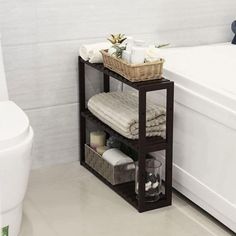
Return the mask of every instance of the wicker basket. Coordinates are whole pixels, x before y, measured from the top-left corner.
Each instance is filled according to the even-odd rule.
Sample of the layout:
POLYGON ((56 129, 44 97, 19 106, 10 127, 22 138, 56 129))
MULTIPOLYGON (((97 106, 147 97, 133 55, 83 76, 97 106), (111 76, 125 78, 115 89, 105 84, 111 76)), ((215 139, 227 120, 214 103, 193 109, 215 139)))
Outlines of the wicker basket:
POLYGON ((139 64, 129 64, 124 61, 124 60, 113 57, 106 51, 108 50, 101 50, 101 54, 102 52, 104 66, 113 71, 119 74, 128 80, 134 82, 144 81, 157 79, 161 79, 163 71, 163 67, 164 59, 161 59, 157 61, 139 64))
POLYGON ((95 151, 92 148, 85 144, 85 162, 92 168, 102 176, 113 185, 121 184, 122 183, 134 181, 135 171, 135 167, 133 163, 129 164, 125 164, 116 166, 113 166, 104 159, 95 151))

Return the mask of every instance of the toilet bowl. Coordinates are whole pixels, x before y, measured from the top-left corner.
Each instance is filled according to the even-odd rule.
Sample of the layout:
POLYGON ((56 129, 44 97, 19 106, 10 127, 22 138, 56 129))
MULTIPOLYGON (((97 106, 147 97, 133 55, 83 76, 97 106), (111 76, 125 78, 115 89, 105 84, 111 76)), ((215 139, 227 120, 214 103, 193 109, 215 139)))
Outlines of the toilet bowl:
POLYGON ((16 104, 8 99, 8 95, 2 58, 1 45, 1 37, 0 40, 0 235, 2 235, 2 228, 8 227, 8 236, 16 236, 19 234, 22 217, 22 206, 27 187, 30 170, 31 168, 32 158, 31 154, 33 138, 33 131, 30 126, 28 117, 16 104))

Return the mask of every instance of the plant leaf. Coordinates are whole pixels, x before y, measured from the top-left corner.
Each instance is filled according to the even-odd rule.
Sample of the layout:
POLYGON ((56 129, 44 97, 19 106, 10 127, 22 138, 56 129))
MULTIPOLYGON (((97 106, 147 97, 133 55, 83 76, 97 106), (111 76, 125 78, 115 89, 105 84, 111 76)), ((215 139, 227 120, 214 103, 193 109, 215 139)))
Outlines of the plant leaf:
POLYGON ((108 38, 106 39, 111 42, 113 45, 114 43, 114 41, 112 39, 108 38))
POLYGON ((127 38, 124 38, 120 40, 120 43, 124 42, 127 38))
POLYGON ((169 43, 167 44, 163 44, 154 46, 157 48, 160 48, 165 47, 171 45, 169 43))

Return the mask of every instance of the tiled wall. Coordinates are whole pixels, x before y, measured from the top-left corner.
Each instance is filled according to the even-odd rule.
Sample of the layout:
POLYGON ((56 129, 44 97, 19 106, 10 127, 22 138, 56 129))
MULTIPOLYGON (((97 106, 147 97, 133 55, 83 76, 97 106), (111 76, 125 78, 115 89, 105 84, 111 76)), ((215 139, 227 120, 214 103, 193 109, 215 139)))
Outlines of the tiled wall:
MULTIPOLYGON (((219 42, 230 40, 232 36, 229 26, 234 19, 236 10, 236 0, 151 0, 147 1, 141 0, 121 0, 117 2, 109 0, 92 0, 88 1, 78 0, 0 0, 0 30, 2 38, 5 65, 10 97, 20 105, 28 114, 35 132, 34 159, 34 167, 38 167, 63 162, 73 161, 78 159, 77 92, 77 60, 79 44, 91 42, 102 41, 111 32, 123 32, 129 35, 134 35, 138 38, 164 43, 168 42, 172 45, 188 45, 219 42)), ((88 90, 91 95, 100 90, 99 75, 91 70, 88 74, 87 85, 88 90)))

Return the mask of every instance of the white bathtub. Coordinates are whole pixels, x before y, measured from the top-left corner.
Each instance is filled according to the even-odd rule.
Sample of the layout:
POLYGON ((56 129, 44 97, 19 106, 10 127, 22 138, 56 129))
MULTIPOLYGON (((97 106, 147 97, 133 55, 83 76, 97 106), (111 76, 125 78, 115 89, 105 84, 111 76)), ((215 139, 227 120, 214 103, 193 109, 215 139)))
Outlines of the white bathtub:
POLYGON ((175 81, 175 112, 174 135, 174 168, 173 183, 175 188, 231 229, 236 233, 236 46, 228 43, 223 44, 193 47, 167 49, 163 50, 163 55, 166 60, 165 67, 165 77, 175 81))

